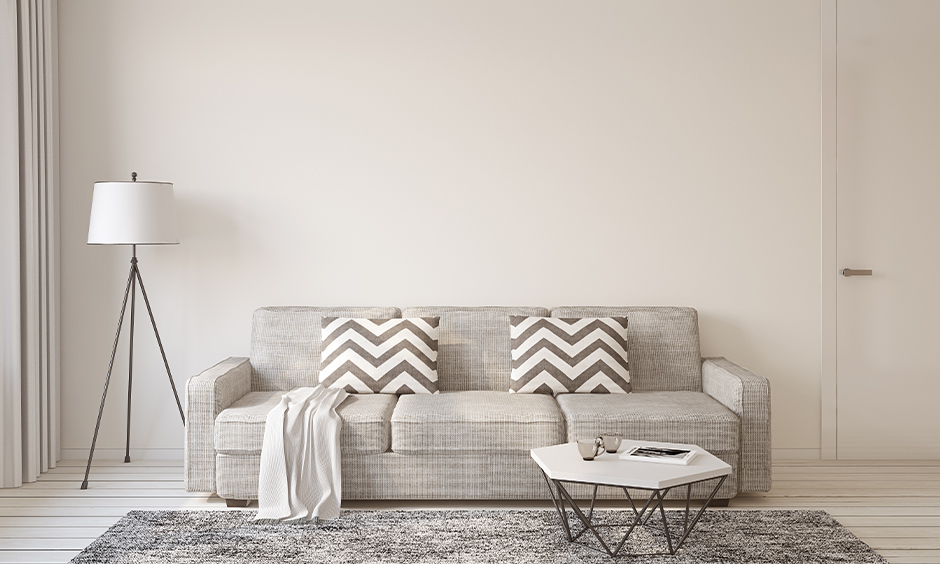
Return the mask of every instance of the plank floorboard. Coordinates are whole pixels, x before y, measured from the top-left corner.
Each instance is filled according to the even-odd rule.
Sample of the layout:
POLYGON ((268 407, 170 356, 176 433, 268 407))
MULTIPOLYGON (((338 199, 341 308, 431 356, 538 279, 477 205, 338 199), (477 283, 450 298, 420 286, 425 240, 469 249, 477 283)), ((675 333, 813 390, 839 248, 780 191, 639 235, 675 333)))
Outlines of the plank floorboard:
MULTIPOLYGON (((0 562, 21 563, 65 563, 129 511, 158 509, 229 510, 218 496, 185 492, 182 477, 182 461, 167 460, 125 462, 113 460, 94 461, 88 490, 79 489, 87 461, 71 460, 58 462, 56 468, 20 488, 0 489, 0 562)), ((768 493, 744 494, 732 500, 728 510, 773 509, 824 509, 894 564, 940 564, 940 461, 774 461, 774 488, 768 493)), ((360 501, 343 503, 347 509, 430 508, 551 507, 547 501, 525 502, 360 501)))
MULTIPOLYGON (((89 488, 97 498, 112 497, 127 497, 130 490, 134 497, 145 497, 164 498, 168 497, 185 498, 201 498, 205 495, 186 492, 181 488, 172 488, 166 486, 162 488, 153 487, 145 488, 89 488)), ((88 493, 77 488, 47 489, 34 488, 26 490, 14 490, 4 495, 9 498, 89 498, 88 493)))
MULTIPOLYGON (((130 470, 136 473, 153 474, 167 474, 172 476, 173 478, 178 479, 180 474, 180 465, 172 466, 150 466, 143 463, 127 463, 120 466, 115 466, 111 465, 101 466, 93 465, 90 475, 114 474, 125 474, 130 470)), ((63 466, 58 466, 45 473, 44 476, 67 475, 72 475, 83 477, 85 472, 85 467, 63 466)))
MULTIPOLYGON (((35 549, 36 545, 41 545, 43 550, 49 551, 53 550, 72 551, 82 551, 95 537, 89 538, 55 538, 11 539, 0 539, 4 548, 11 550, 28 550, 35 549)), ((0 553, 0 558, 2 558, 2 553, 0 553)))
POLYGON ((13 539, 28 538, 32 539, 53 538, 77 538, 92 539, 96 538, 105 532, 109 528, 105 526, 99 527, 82 527, 78 526, 74 527, 63 526, 57 527, 0 527, 0 539, 13 539))
POLYGON ((81 550, 64 550, 60 551, 46 550, 3 550, 0 553, 0 562, 12 564, 60 564, 67 563, 73 558, 79 554, 81 550))
POLYGON ((147 507, 156 509, 169 508, 176 508, 184 504, 189 500, 202 500, 205 496, 199 498, 192 496, 141 497, 133 494, 120 497, 101 496, 89 497, 42 497, 34 498, 12 497, 3 500, 3 507, 8 508, 44 508, 59 507, 63 508, 86 507, 91 504, 97 507, 147 507))
POLYGON ((940 527, 940 516, 931 516, 915 515, 909 516, 885 515, 871 516, 867 515, 865 516, 843 516, 839 518, 840 523, 848 527, 877 527, 881 526, 902 527, 940 527))
POLYGON ((940 560, 940 550, 902 550, 886 549, 878 552, 893 564, 937 564, 940 560))
POLYGON ((887 537, 867 537, 867 543, 877 551, 882 550, 896 549, 907 550, 925 549, 934 550, 940 550, 940 542, 936 537, 932 538, 918 537, 901 538, 887 537))
POLYGON ((854 526, 846 525, 840 518, 840 522, 861 538, 863 536, 871 538, 877 537, 882 538, 894 538, 898 539, 909 538, 930 538, 935 539, 936 548, 940 548, 940 527, 918 526, 881 525, 869 526, 854 526))
MULTIPOLYGON (((114 459, 110 460, 106 459, 100 461, 96 458, 93 462, 93 467, 97 468, 109 466, 115 466, 126 467, 139 464, 144 464, 148 467, 169 467, 178 468, 182 466, 184 462, 180 459, 174 460, 135 460, 130 463, 123 462, 123 459, 119 460, 114 459)), ((87 460, 61 460, 56 463, 56 468, 71 467, 79 467, 83 473, 87 465, 87 460)))

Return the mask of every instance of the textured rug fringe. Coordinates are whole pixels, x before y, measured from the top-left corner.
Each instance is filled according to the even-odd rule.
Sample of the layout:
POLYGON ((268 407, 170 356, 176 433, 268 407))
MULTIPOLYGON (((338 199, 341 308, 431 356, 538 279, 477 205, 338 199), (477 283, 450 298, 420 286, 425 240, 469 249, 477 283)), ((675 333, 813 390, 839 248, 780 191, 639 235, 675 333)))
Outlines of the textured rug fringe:
POLYGON ((321 524, 322 520, 317 517, 313 517, 312 519, 308 520, 304 518, 288 519, 283 520, 270 518, 253 519, 252 522, 258 525, 291 525, 295 526, 302 525, 312 525, 316 526, 321 524))

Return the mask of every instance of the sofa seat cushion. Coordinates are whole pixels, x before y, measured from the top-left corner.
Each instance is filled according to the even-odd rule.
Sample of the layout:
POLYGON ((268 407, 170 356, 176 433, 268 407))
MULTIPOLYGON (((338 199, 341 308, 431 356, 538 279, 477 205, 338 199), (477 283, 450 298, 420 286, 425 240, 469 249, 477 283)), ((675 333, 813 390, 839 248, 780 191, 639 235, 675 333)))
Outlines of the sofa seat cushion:
POLYGON ((603 433, 620 433, 627 439, 695 444, 714 454, 736 453, 739 449, 740 421, 736 415, 710 396, 701 392, 678 391, 674 392, 648 392, 625 394, 561 394, 556 398, 566 420, 568 442, 595 437, 603 433))
MULTIPOLYGON (((345 453, 374 454, 388 451, 391 444, 391 430, 390 421, 397 399, 394 395, 381 394, 349 395, 336 410, 342 421, 340 440, 341 451, 345 453)), ((278 391, 250 392, 220 413, 215 422, 215 449, 218 454, 252 455, 261 453, 267 415, 279 402, 284 392, 278 391)))
POLYGON ((393 452, 404 454, 443 454, 461 452, 527 452, 533 448, 564 442, 564 420, 556 402, 551 396, 538 394, 511 394, 505 391, 462 391, 430 395, 413 395, 401 396, 391 419, 393 452))

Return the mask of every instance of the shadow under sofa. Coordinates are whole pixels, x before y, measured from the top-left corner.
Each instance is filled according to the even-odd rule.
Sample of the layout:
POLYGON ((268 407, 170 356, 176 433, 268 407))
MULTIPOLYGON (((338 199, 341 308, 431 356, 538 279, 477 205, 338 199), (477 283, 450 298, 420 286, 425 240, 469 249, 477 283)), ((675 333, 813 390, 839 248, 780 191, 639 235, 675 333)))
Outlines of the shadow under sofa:
MULTIPOLYGON (((769 491, 771 482, 769 381, 725 359, 700 357, 697 312, 688 307, 413 307, 402 310, 392 307, 267 307, 253 314, 250 358, 230 358, 189 379, 186 389, 187 409, 185 479, 187 491, 214 493, 234 503, 257 499, 261 449, 266 416, 287 389, 318 384, 322 317, 394 318, 403 317, 440 317, 438 349, 439 394, 352 394, 336 409, 343 421, 340 442, 342 457, 342 498, 347 500, 496 499, 548 499, 548 490, 529 449, 617 432, 630 439, 698 444, 734 468, 715 498, 728 499, 741 492, 769 491), (510 394, 510 315, 571 318, 626 316, 631 394, 510 394)), ((711 486, 701 483, 692 490, 693 497, 706 497, 711 486)), ((589 497, 589 490, 574 488, 571 494, 589 497)))

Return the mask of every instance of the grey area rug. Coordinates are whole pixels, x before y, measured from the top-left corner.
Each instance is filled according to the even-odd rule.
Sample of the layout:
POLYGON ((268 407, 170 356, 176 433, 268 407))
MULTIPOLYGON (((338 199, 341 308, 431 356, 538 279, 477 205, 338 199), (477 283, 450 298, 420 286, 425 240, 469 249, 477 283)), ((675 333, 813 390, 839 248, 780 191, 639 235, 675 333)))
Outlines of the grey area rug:
MULTIPOLYGON (((252 521, 255 511, 132 511, 75 558, 72 563, 361 563, 611 563, 609 555, 567 541, 555 510, 469 510, 423 511, 344 511, 341 518, 316 524, 260 524, 252 521)), ((874 551, 823 511, 725 511, 707 511, 676 556, 644 556, 616 559, 626 562, 647 564, 736 563, 886 563, 874 551)), ((660 552, 664 546, 661 531, 642 529, 632 535, 626 548, 635 553, 660 552)), ((599 510, 599 519, 624 521, 628 514, 618 510, 599 510)), ((669 511, 669 520, 680 519, 679 511, 669 511)))

